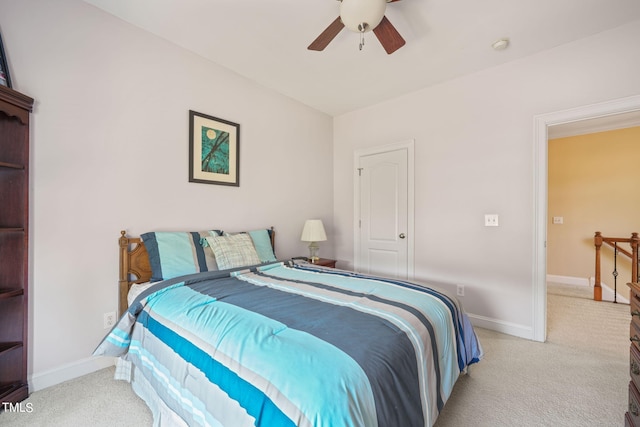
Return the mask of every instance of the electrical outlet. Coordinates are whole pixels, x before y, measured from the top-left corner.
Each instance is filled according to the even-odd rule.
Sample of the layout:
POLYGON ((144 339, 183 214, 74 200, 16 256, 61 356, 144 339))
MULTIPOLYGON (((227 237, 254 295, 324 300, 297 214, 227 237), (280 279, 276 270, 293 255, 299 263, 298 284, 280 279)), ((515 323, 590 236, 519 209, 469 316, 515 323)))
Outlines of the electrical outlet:
POLYGON ((116 313, 114 312, 108 312, 103 314, 103 328, 106 329, 111 328, 115 325, 116 321, 116 313))
POLYGON ((457 296, 463 297, 465 292, 465 288, 464 285, 457 285, 457 296))
POLYGON ((499 226, 498 218, 499 218, 498 214, 485 214, 485 226, 499 226))

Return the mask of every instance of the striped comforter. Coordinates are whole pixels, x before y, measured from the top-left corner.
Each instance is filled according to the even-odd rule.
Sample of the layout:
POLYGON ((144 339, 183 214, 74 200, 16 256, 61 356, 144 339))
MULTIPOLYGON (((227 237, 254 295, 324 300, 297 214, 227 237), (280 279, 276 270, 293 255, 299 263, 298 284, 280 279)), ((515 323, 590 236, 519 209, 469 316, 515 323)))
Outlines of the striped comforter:
POLYGON ((304 264, 294 265, 277 263, 245 270, 201 273, 160 282, 141 294, 95 351, 96 355, 122 356, 133 362, 166 404, 190 425, 279 427, 284 426, 431 426, 445 403, 460 373, 482 357, 482 350, 468 319, 456 300, 430 288, 409 282, 384 279, 304 264))

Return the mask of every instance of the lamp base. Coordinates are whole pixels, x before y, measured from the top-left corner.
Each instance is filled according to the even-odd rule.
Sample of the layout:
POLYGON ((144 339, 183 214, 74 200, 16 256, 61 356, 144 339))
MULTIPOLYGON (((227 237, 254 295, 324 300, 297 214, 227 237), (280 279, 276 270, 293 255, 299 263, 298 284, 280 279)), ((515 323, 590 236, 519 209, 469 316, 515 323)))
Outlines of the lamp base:
POLYGON ((319 247, 317 243, 318 242, 311 242, 309 245, 309 253, 310 251, 309 260, 313 263, 320 259, 317 255, 317 254, 319 247))

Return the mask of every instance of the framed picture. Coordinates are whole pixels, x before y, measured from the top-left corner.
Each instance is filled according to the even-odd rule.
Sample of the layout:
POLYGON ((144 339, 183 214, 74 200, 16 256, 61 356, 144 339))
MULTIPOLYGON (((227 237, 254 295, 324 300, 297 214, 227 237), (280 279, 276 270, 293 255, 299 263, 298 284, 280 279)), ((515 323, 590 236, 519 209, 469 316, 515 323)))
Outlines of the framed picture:
POLYGON ((190 110, 189 115, 190 126, 189 137, 189 182, 203 183, 234 186, 239 186, 239 155, 240 125, 232 122, 203 114, 190 110))
POLYGON ((1 34, 0 37, 0 85, 9 87, 10 88, 12 87, 11 82, 7 61, 2 41, 1 34))

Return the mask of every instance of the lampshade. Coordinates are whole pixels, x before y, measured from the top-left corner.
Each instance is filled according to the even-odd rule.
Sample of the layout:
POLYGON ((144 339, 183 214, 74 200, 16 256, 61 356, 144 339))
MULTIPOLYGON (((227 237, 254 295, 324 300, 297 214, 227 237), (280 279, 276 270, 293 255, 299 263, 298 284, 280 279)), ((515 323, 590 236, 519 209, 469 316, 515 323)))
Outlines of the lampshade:
POLYGON ((305 220, 304 228, 302 232, 301 241, 312 242, 326 241, 327 239, 324 227, 322 221, 318 219, 305 220))

